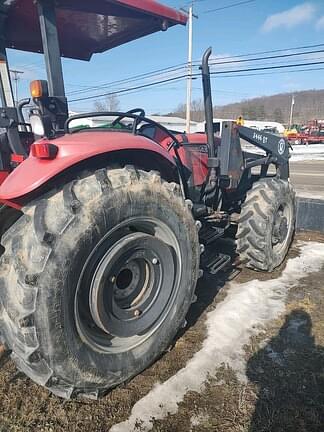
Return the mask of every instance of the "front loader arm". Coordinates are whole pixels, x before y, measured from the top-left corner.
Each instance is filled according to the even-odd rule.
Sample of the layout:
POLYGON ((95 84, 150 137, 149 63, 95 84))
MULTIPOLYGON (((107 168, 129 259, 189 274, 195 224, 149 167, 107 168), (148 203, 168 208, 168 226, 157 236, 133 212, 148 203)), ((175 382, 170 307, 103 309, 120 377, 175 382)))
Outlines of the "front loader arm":
POLYGON ((289 157, 290 159, 289 145, 286 140, 286 139, 280 136, 266 132, 261 132, 257 130, 243 126, 238 126, 238 133, 240 138, 261 149, 265 151, 267 155, 268 161, 267 163, 274 163, 279 171, 280 177, 283 179, 289 179, 289 157))
POLYGON ((238 126, 238 131, 240 138, 260 148, 277 159, 278 163, 284 163, 288 162, 289 158, 289 145, 283 137, 273 134, 266 132, 261 132, 257 130, 243 126, 238 126))
POLYGON ((221 144, 218 152, 220 172, 221 188, 230 189, 236 189, 240 183, 244 172, 256 166, 261 166, 265 176, 270 163, 275 165, 280 178, 285 179, 289 179, 289 145, 283 137, 238 125, 234 122, 223 122, 221 144), (266 152, 266 156, 250 152, 246 152, 242 151, 240 138, 266 152))

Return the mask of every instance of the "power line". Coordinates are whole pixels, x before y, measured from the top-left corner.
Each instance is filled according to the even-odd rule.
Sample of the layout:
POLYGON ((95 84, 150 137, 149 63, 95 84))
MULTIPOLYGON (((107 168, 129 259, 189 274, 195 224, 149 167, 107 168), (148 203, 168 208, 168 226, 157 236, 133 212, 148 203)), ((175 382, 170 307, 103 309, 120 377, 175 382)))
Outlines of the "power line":
MULTIPOLYGON (((259 67, 276 66, 282 66, 287 65, 302 64, 305 62, 315 62, 322 61, 324 60, 324 56, 322 53, 322 55, 310 57, 311 58, 304 58, 300 60, 299 59, 297 63, 297 59, 293 58, 294 59, 283 59, 271 61, 271 60, 264 62, 260 64, 250 64, 246 65, 244 69, 247 68, 251 68, 251 69, 259 67)), ((227 74, 231 73, 234 70, 240 70, 240 65, 225 67, 217 67, 217 65, 214 65, 210 68, 211 72, 217 71, 216 72, 222 73, 222 71, 226 71, 227 74)), ((243 69, 243 64, 242 67, 243 69)))
MULTIPOLYGON (((157 75, 164 73, 170 73, 183 72, 186 67, 187 67, 187 63, 180 63, 180 64, 159 69, 153 71, 140 74, 130 77, 110 82, 103 83, 100 85, 86 87, 80 90, 74 90, 68 93, 68 97, 69 96, 76 94, 88 93, 92 91, 132 82, 141 80, 142 79, 147 79, 152 78, 157 75)), ((217 58, 217 62, 211 62, 211 64, 223 64, 238 63, 239 61, 232 59, 251 56, 275 53, 294 50, 307 49, 315 48, 324 47, 324 44, 318 44, 314 45, 307 45, 295 47, 264 51, 260 51, 252 53, 243 54, 231 56, 226 56, 217 58), (225 60, 223 63, 218 60, 225 60), (227 63, 226 59, 230 59, 227 63)), ((310 50, 309 52, 299 53, 294 53, 298 55, 314 53, 310 50)), ((253 61, 256 59, 242 59, 241 62, 253 61)), ((195 61, 193 66, 196 67, 200 65, 200 61, 195 61)), ((290 57, 294 55, 293 53, 290 53, 285 56, 290 57)), ((271 57, 267 58, 261 58, 259 59, 271 59, 271 57)), ((321 52, 321 50, 313 51, 316 52, 321 52)))
MULTIPOLYGON (((110 92, 97 95, 93 95, 85 97, 74 99, 68 102, 75 102, 87 100, 91 100, 99 98, 116 94, 121 94, 135 90, 143 89, 165 83, 186 79, 187 78, 187 74, 181 76, 158 81, 137 86, 120 90, 110 92)), ((235 70, 211 72, 211 75, 217 75, 223 76, 227 74, 236 74, 247 72, 270 70, 282 69, 287 68, 307 66, 315 65, 324 64, 324 60, 319 62, 312 62, 296 64, 288 65, 269 66, 256 68, 251 68, 235 70)), ((201 74, 194 74, 193 77, 197 77, 201 74)))
POLYGON ((204 13, 211 13, 227 9, 242 5, 250 3, 257 1, 258 0, 245 0, 235 3, 231 4, 221 7, 214 9, 212 9, 204 11, 204 13))
POLYGON ((145 78, 149 78, 152 76, 165 72, 173 72, 179 70, 185 69, 187 66, 187 61, 186 63, 182 63, 177 65, 159 69, 149 72, 140 74, 127 78, 120 80, 110 82, 95 86, 90 86, 86 89, 79 91, 74 91, 69 93, 70 95, 74 93, 82 93, 84 92, 102 88, 117 84, 121 84, 125 82, 130 82, 145 78))
MULTIPOLYGON (((281 49, 272 50, 253 52, 255 53, 250 53, 238 55, 228 56, 218 57, 217 60, 221 60, 232 59, 251 56, 257 55, 261 55, 275 53, 287 51, 316 48, 320 47, 324 47, 324 44, 317 44, 313 45, 310 45, 294 47, 287 48, 281 49)), ((198 63, 200 65, 201 61, 199 60, 200 61, 196 61, 193 63, 198 63)))
POLYGON ((271 75, 277 74, 290 73, 295 73, 313 71, 317 71, 324 70, 324 67, 319 67, 321 68, 310 68, 306 69, 290 70, 285 70, 283 71, 277 70, 270 72, 263 72, 246 74, 242 74, 226 75, 223 76, 219 75, 211 78, 228 78, 235 77, 233 78, 243 77, 271 75))
POLYGON ((241 63, 248 62, 257 61, 280 58, 284 58, 303 55, 318 53, 324 53, 324 52, 323 48, 322 50, 305 51, 297 53, 284 54, 272 56, 259 57, 250 59, 235 60, 223 61, 224 62, 212 61, 211 60, 210 65, 221 65, 228 64, 241 63))
POLYGON ((236 73, 254 71, 269 70, 276 69, 280 69, 293 67, 308 66, 313 65, 324 64, 324 60, 319 62, 313 62, 297 64, 282 65, 253 68, 243 69, 238 70, 220 71, 211 72, 211 75, 215 75, 232 73, 236 73))
POLYGON ((128 89, 124 89, 111 92, 105 93, 98 95, 94 95, 75 99, 68 101, 71 102, 75 102, 85 100, 91 100, 102 97, 109 96, 111 95, 124 93, 128 91, 146 88, 148 87, 155 86, 159 84, 165 83, 187 78, 187 75, 183 75, 183 76, 167 79, 151 83, 141 85, 133 87, 128 89))
MULTIPOLYGON (((213 74, 220 74, 237 73, 250 71, 261 70, 265 70, 269 68, 268 66, 263 66, 265 67, 242 69, 237 70, 217 71, 210 73, 213 74)), ((186 74, 182 74, 182 75, 162 80, 154 81, 152 83, 148 83, 137 86, 134 88, 142 88, 149 87, 157 83, 164 82, 168 82, 180 79, 184 77, 186 78, 189 76, 186 74)), ((277 68, 292 67, 296 66, 299 67, 305 65, 307 63, 303 63, 301 64, 283 65, 271 66, 272 69, 277 68)), ((101 96, 101 94, 97 95, 93 95, 83 98, 79 98, 75 100, 81 100, 94 99, 101 96)), ((112 94, 116 94, 127 91, 127 89, 123 89, 117 90, 112 94)), ((281 58, 286 56, 272 56, 270 57, 265 57, 262 59, 270 59, 279 57, 281 58)), ((306 65, 318 64, 322 64, 319 62, 308 63, 306 65)), ((309 54, 314 52, 298 53, 296 54, 309 54)), ((194 77, 199 75, 197 74, 193 74, 194 77)), ((82 93, 81 89, 78 93, 78 94, 82 93)), ((292 55, 287 55, 288 58, 292 55)), ((108 95, 112 93, 111 92, 106 94, 108 95)), ((324 52, 322 50, 318 52, 324 52)), ((216 63, 217 65, 222 63, 216 63)), ((131 81, 127 81, 128 84, 131 81)), ((229 61, 225 63, 230 63, 229 61)))

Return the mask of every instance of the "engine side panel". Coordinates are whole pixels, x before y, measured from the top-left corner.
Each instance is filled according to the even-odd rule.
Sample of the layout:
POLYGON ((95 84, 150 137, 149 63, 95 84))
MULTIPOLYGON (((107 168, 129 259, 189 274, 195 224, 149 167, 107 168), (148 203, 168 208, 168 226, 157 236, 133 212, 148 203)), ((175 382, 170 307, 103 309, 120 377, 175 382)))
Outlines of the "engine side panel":
MULTIPOLYGON (((206 134, 198 133, 186 134, 177 135, 176 138, 180 141, 181 145, 178 151, 182 163, 190 170, 192 174, 189 180, 189 187, 201 186, 205 181, 208 174, 208 168, 207 164, 208 160, 207 137, 206 134)), ((171 142, 169 137, 161 142, 161 145, 166 149, 171 142)), ((218 147, 220 144, 220 138, 215 138, 215 142, 218 147)))

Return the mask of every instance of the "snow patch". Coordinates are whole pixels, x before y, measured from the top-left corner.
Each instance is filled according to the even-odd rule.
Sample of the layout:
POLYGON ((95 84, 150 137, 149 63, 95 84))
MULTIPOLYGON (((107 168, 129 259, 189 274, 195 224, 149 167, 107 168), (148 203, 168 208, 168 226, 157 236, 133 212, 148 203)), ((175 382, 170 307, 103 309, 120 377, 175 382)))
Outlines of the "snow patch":
MULTIPOLYGON (((291 158, 290 161, 296 161, 319 160, 324 160, 324 144, 310 144, 308 145, 293 145, 290 151, 291 158)), ((243 151, 249 151, 253 153, 265 155, 266 153, 261 149, 243 141, 241 143, 243 151)))
POLYGON ((198 414, 199 415, 195 415, 190 418, 190 422, 192 427, 198 426, 202 424, 208 420, 208 415, 198 414))
POLYGON ((315 242, 306 243, 299 242, 300 256, 289 260, 281 275, 276 279, 264 281, 256 280, 241 284, 231 282, 227 297, 223 302, 219 303, 213 311, 208 313, 206 322, 207 336, 200 351, 196 353, 186 366, 164 383, 157 383, 151 391, 134 405, 129 419, 112 427, 109 432, 128 432, 136 430, 136 424, 141 424, 141 431, 150 431, 153 426, 153 419, 162 419, 169 415, 177 412, 179 403, 182 402, 187 392, 192 391, 201 392, 209 375, 214 377, 217 370, 222 364, 228 365, 236 371, 238 377, 242 382, 246 382, 247 378, 245 373, 246 365, 244 358, 244 347, 249 341, 251 336, 259 333, 262 328, 270 321, 278 317, 285 309, 285 301, 288 290, 297 284, 304 277, 313 272, 319 271, 324 263, 324 244, 315 242))
POLYGON ((291 152, 291 161, 295 161, 316 160, 324 160, 324 144, 309 144, 308 146, 304 145, 298 145, 293 146, 293 150, 291 152))

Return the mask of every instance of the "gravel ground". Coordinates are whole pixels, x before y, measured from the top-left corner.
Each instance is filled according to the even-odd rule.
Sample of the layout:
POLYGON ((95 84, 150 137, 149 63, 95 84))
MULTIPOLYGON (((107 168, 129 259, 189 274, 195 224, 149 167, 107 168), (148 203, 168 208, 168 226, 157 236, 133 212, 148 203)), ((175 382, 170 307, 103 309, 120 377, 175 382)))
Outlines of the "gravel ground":
MULTIPOLYGON (((233 432, 245 431, 254 432, 276 431, 288 432, 293 431, 304 432, 323 431, 324 419, 324 328, 323 313, 324 291, 324 267, 319 271, 307 274, 289 291, 284 312, 268 322, 265 327, 253 332, 242 353, 246 379, 239 378, 237 372, 231 363, 224 362, 209 376, 200 391, 188 391, 178 404, 176 412, 151 421, 151 430, 169 432, 202 432, 206 431, 233 432)), ((44 389, 34 384, 17 370, 6 353, 0 353, 0 431, 107 431, 113 426, 128 419, 135 404, 152 391, 158 382, 164 383, 183 369, 199 350, 203 348, 207 333, 206 324, 207 314, 219 306, 229 295, 231 289, 224 276, 215 278, 208 276, 199 282, 197 290, 198 300, 190 309, 187 328, 181 332, 170 351, 164 355, 153 365, 131 381, 109 393, 106 397, 98 401, 64 401, 50 394, 44 389)), ((244 270, 235 280, 235 284, 244 284, 252 280, 270 281, 280 277, 285 266, 270 275, 244 270)), ((297 257, 299 253, 297 242, 301 240, 324 242, 324 235, 304 233, 296 235, 296 241, 290 251, 290 258, 297 257)), ((135 426, 124 430, 147 431, 139 418, 135 426)))

